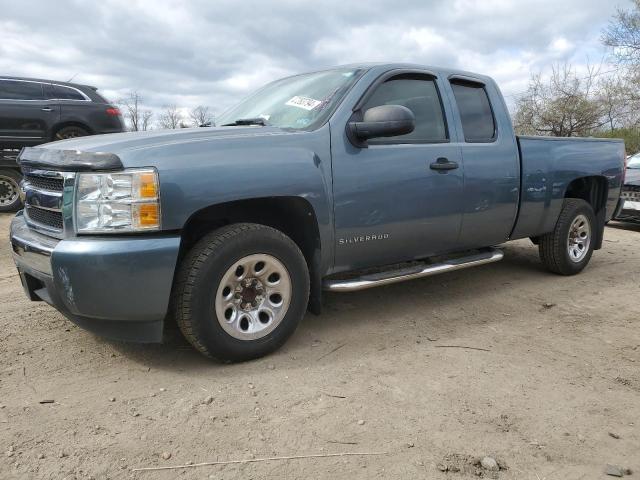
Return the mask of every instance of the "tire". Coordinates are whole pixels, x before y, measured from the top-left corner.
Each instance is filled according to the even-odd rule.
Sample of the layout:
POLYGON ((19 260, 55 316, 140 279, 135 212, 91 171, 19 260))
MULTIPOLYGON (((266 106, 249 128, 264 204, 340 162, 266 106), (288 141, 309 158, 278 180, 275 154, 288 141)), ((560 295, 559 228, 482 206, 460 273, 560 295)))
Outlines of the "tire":
POLYGON ((305 313, 309 297, 310 284, 308 268, 304 257, 297 245, 283 233, 273 228, 256 224, 240 223, 226 226, 207 234, 187 254, 180 265, 172 294, 172 312, 182 333, 195 348, 206 356, 229 362, 245 361, 263 356, 276 350, 292 335, 305 313))
POLYGON ((590 261, 594 247, 597 226, 595 214, 590 204, 583 200, 569 198, 564 201, 555 229, 551 232, 540 237, 539 252, 542 262, 551 272, 562 275, 574 275, 582 271, 590 261))
POLYGON ((79 137, 88 136, 89 132, 81 127, 73 126, 67 126, 69 127, 64 127, 55 133, 53 140, 61 140, 79 137))
POLYGON ((22 201, 20 197, 20 187, 19 187, 22 177, 20 173, 12 169, 0 169, 0 212, 14 212, 18 210, 22 207, 22 201))

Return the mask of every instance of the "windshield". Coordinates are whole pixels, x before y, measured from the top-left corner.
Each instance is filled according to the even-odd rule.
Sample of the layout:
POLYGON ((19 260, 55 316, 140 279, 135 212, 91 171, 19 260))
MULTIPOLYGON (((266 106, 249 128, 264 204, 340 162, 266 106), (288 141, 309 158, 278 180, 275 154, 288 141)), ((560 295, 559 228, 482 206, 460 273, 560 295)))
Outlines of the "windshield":
POLYGON ((268 84, 219 117, 217 124, 221 126, 243 124, 262 124, 291 129, 312 129, 321 125, 334 110, 345 94, 360 76, 363 70, 348 68, 341 68, 284 78, 268 84))
POLYGON ((627 162, 627 168, 634 169, 640 169, 640 153, 637 153, 629 158, 627 162))

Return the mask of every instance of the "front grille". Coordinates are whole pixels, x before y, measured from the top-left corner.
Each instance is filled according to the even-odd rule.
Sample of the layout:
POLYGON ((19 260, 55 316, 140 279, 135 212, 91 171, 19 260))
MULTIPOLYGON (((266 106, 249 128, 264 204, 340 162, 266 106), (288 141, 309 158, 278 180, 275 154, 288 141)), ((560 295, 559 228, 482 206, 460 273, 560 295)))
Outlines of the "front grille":
POLYGON ((65 218, 62 212, 63 208, 65 195, 72 195, 71 190, 65 193, 66 184, 73 185, 73 174, 23 166, 22 171, 24 179, 22 185, 25 205, 24 214, 27 225, 43 234, 62 239, 65 235, 65 218))
POLYGON ((31 206, 26 206, 26 213, 28 218, 34 222, 41 225, 59 230, 63 230, 63 220, 62 213, 58 211, 53 211, 31 206))
POLYGON ((64 182, 62 178, 56 177, 37 176, 29 175, 25 175, 24 180, 34 187, 38 189, 42 189, 57 192, 63 192, 63 184, 64 182))

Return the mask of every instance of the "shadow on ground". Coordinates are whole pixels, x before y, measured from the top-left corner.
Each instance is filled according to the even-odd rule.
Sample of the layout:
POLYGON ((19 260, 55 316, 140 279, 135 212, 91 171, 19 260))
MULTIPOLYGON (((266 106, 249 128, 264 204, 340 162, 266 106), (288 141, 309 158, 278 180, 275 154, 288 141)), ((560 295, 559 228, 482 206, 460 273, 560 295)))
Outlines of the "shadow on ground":
MULTIPOLYGON (((539 261, 536 248, 523 249, 504 246, 505 256, 503 261, 493 264, 378 288, 352 293, 325 293, 323 300, 323 312, 319 317, 308 312, 295 334, 280 350, 271 356, 248 363, 275 361, 281 355, 297 357, 301 369, 315 364, 321 355, 310 355, 309 345, 317 339, 336 337, 335 331, 340 330, 341 335, 366 335, 370 330, 381 331, 391 322, 415 309, 416 305, 424 305, 425 314, 416 333, 435 336, 446 342, 446 337, 456 325, 468 328, 477 318, 472 315, 460 315, 443 325, 437 318, 431 318, 428 311, 440 308, 451 308, 462 302, 476 301, 507 288, 533 273, 543 281, 549 278, 559 278, 545 271, 539 261)), ((133 344, 109 341, 96 338, 97 342, 107 342, 123 355, 146 366, 169 371, 190 371, 205 370, 210 373, 221 367, 228 368, 228 366, 202 356, 183 337, 173 319, 168 319, 165 324, 165 338, 163 344, 133 344)), ((415 343, 415 338, 408 336, 400 342, 415 343)))

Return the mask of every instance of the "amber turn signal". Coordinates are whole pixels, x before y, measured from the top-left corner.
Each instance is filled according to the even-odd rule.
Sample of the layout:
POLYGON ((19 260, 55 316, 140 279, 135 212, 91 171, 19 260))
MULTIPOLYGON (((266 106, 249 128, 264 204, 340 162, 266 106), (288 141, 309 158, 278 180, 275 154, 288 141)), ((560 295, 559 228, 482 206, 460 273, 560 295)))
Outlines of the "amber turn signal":
POLYGON ((139 175, 139 194, 140 198, 156 198, 158 194, 157 188, 157 184, 156 175, 154 172, 146 172, 139 175))
POLYGON ((148 228, 159 227, 159 208, 158 204, 154 203, 145 203, 143 204, 138 204, 136 210, 137 223, 141 227, 148 228))

